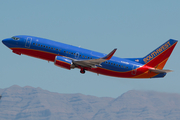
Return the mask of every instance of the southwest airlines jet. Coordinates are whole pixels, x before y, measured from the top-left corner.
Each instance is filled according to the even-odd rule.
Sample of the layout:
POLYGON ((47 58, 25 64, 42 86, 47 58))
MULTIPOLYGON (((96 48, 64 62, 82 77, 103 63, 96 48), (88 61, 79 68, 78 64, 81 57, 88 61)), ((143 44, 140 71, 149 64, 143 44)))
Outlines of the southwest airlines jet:
POLYGON ((178 41, 176 40, 171 39, 166 42, 156 49, 144 57, 140 58, 121 58, 113 56, 117 49, 112 50, 109 54, 105 54, 70 45, 50 40, 42 38, 30 36, 22 35, 18 35, 20 36, 14 36, 11 38, 9 38, 2 40, 3 44, 5 45, 12 50, 12 52, 17 54, 19 55, 23 54, 53 62, 54 62, 55 65, 69 70, 74 68, 78 68, 80 69, 80 73, 85 73, 85 71, 90 71, 99 74, 107 75, 108 76, 128 78, 159 78, 163 77, 167 74, 165 73, 171 72, 171 70, 164 70, 163 68, 165 65, 172 52, 178 41))

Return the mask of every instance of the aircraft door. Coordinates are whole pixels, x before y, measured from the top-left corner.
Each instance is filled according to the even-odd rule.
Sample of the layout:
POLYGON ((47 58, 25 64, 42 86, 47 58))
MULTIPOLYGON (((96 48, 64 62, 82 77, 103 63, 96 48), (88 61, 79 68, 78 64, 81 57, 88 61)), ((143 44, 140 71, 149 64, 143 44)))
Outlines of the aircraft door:
POLYGON ((80 53, 76 52, 75 57, 77 60, 79 58, 79 54, 80 53))
POLYGON ((33 38, 28 37, 26 40, 25 47, 30 48, 31 43, 32 39, 33 38))

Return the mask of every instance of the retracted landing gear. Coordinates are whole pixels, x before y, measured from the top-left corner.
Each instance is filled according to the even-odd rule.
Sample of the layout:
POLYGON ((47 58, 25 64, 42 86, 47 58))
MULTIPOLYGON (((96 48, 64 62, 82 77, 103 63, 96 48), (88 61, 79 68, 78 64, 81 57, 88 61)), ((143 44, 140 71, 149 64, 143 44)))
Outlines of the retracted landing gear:
POLYGON ((86 70, 82 69, 81 68, 80 73, 84 74, 86 72, 84 71, 86 70))

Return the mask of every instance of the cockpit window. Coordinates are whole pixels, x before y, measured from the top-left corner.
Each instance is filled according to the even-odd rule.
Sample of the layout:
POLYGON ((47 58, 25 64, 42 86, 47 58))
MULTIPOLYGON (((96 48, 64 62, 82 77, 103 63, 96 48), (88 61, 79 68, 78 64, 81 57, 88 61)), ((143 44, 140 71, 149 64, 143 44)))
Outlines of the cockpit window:
POLYGON ((18 37, 12 37, 12 39, 16 40, 20 40, 19 39, 18 37))

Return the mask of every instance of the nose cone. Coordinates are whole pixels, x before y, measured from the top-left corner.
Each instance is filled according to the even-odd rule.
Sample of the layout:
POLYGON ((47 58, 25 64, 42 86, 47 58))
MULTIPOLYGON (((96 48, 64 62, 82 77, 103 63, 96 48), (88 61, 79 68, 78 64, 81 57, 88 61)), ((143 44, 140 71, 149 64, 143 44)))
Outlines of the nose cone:
POLYGON ((4 39, 3 41, 2 39, 2 43, 5 45, 7 45, 9 40, 8 39, 4 39))
POLYGON ((11 38, 6 38, 8 39, 4 39, 3 38, 2 43, 8 47, 12 47, 13 43, 13 42, 11 38))

